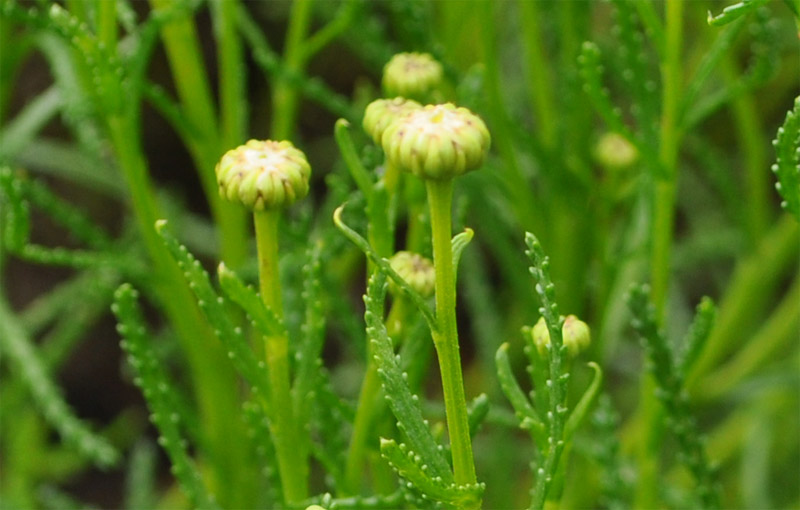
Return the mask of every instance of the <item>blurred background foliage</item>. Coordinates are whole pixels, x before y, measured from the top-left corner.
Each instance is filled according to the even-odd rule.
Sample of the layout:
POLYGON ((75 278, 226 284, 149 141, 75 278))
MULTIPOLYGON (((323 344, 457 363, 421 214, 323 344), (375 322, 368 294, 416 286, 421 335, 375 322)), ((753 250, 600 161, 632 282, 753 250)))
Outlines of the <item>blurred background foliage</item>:
MULTIPOLYGON (((646 412, 652 392, 624 296, 632 282, 649 282, 667 341, 678 346, 703 295, 718 304, 715 326, 683 386, 717 475, 725 508, 797 508, 800 504, 800 398, 798 334, 800 330, 800 238, 797 220, 781 210, 770 168, 777 158, 771 144, 800 90, 800 46, 796 3, 751 1, 741 15, 721 26, 706 21, 728 5, 720 1, 690 1, 670 15, 671 2, 507 1, 185 1, 68 0, 63 4, 2 0, 0 23, 0 154, 3 165, 0 324, 1 508, 167 508, 184 505, 121 351, 110 308, 114 287, 127 280, 145 288, 157 350, 180 390, 179 398, 204 430, 210 413, 239 413, 239 402, 196 387, 210 369, 221 382, 235 375, 220 352, 203 352, 192 313, 182 308, 151 232, 154 219, 167 217, 178 236, 209 268, 222 258, 252 282, 255 276, 254 247, 242 215, 219 204, 208 177, 222 152, 251 138, 290 138, 307 153, 313 169, 311 198, 294 210, 284 229, 287 326, 301 329, 301 264, 310 239, 326 242, 320 301, 328 320, 323 359, 335 390, 349 404, 359 394, 365 349, 363 320, 364 260, 332 227, 331 213, 343 201, 362 202, 332 135, 337 118, 349 119, 360 156, 369 169, 380 166, 381 154, 357 128, 366 103, 379 96, 382 65, 397 51, 427 51, 443 63, 448 83, 447 98, 482 115, 492 132, 493 154, 483 169, 460 180, 456 190, 456 231, 468 225, 476 234, 459 271, 459 321, 467 396, 487 392, 493 409, 474 443, 479 479, 486 482, 485 508, 527 506, 533 447, 519 430, 500 390, 493 359, 501 343, 510 342, 513 368, 523 373, 521 326, 537 322, 539 305, 524 255, 523 231, 535 232, 552 261, 551 270, 562 312, 580 316, 592 327, 592 346, 581 358, 598 362, 606 372, 604 394, 589 423, 575 437, 561 503, 563 508, 685 506, 691 481, 673 452, 680 449, 663 430, 663 416, 646 412), (661 479, 652 495, 636 489, 649 473, 661 479), (28 213, 30 234, 18 231, 28 213), (631 148, 636 157, 614 159, 631 148), (113 4, 111 23, 101 21, 113 4)), ((443 420, 437 377, 430 376, 425 391, 431 420, 443 420)), ((592 374, 579 362, 574 369, 574 402, 592 374)), ((315 493, 327 487, 321 469, 314 468, 315 493)), ((399 224, 398 241, 412 227, 399 224)))

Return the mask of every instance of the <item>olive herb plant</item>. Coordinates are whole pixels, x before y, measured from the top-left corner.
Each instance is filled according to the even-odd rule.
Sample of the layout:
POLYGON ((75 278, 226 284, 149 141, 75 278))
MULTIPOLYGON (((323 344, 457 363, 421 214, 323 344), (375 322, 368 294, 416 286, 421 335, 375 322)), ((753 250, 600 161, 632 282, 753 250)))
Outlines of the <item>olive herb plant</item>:
POLYGON ((797 487, 798 417, 797 332, 800 328, 800 100, 797 96, 800 7, 796 0, 746 0, 726 7, 711 1, 511 2, 150 0, 67 0, 63 2, 0 0, 0 506, 4 508, 509 508, 794 508, 800 503, 797 487), (125 393, 131 383, 141 389, 143 403, 125 393), (75 380, 87 381, 88 397, 78 395, 75 380), (103 328, 112 309, 118 333, 103 328), (118 337, 127 363, 118 363, 118 337))

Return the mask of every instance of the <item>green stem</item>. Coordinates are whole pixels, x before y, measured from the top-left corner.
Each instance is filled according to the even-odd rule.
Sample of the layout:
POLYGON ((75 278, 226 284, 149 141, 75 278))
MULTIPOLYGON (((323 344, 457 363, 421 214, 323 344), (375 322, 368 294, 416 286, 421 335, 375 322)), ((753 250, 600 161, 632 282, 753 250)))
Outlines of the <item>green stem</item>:
POLYGON ((452 259, 451 232, 451 211, 453 184, 451 180, 442 181, 428 180, 426 184, 431 214, 431 221, 435 274, 436 317, 438 325, 438 329, 433 336, 438 356, 442 380, 447 422, 450 439, 455 480, 457 485, 475 484, 477 480, 474 465, 460 358, 456 317, 456 283, 452 259))
MULTIPOLYGON (((302 70, 305 62, 304 58, 303 43, 307 33, 311 15, 311 0, 294 0, 291 11, 285 44, 284 57, 286 67, 289 72, 298 72, 302 70)), ((291 138, 297 113, 298 89, 286 79, 277 80, 272 97, 273 111, 271 130, 271 138, 278 140, 291 138)))
MULTIPOLYGON (((678 125, 681 91, 681 61, 683 0, 667 0, 665 23, 665 46, 661 69, 663 89, 659 155, 660 170, 664 175, 654 183, 651 258, 651 278, 652 296, 658 322, 663 324, 670 277, 670 261, 675 213, 675 201, 677 177, 677 163, 680 135, 678 125)), ((636 494, 636 507, 647 508, 655 506, 657 496, 658 472, 657 451, 660 446, 663 429, 662 419, 663 409, 653 397, 656 386, 653 377, 646 373, 642 378, 640 386, 640 441, 638 451, 638 460, 640 476, 636 494)))
POLYGON ((531 83, 530 87, 531 103, 535 110, 538 129, 541 134, 541 140, 546 149, 552 149, 555 143, 557 134, 555 105, 558 103, 554 100, 551 86, 552 78, 548 60, 545 55, 545 51, 541 29, 539 6, 536 2, 522 0, 518 2, 520 11, 520 20, 525 28, 523 32, 523 39, 527 61, 527 75, 531 83))
POLYGON ((226 361, 222 347, 205 321, 181 272, 156 233, 154 225, 160 215, 138 136, 137 127, 131 116, 113 116, 108 119, 109 135, 129 191, 133 211, 147 251, 154 267, 155 292, 167 318, 175 328, 182 347, 187 356, 205 433, 209 441, 215 472, 214 488, 222 490, 223 501, 236 481, 231 474, 239 461, 242 450, 229 438, 239 430, 236 378, 232 365, 226 361))
MULTIPOLYGON (((162 28, 162 36, 182 108, 187 118, 201 132, 188 145, 200 178, 201 183, 220 235, 221 258, 232 267, 238 267, 247 258, 247 233, 245 216, 237 206, 223 201, 219 196, 214 167, 223 150, 232 147, 220 147, 221 141, 211 89, 206 73, 196 29, 190 18, 182 18, 171 21, 162 28)), ((153 7, 157 9, 167 8, 173 0, 150 0, 153 7)), ((228 90, 223 90, 223 94, 229 94, 228 90)))
MULTIPOLYGON (((284 496, 286 503, 299 501, 307 497, 308 485, 308 468, 306 454, 299 446, 290 391, 289 356, 288 338, 284 335, 276 335, 264 338, 267 368, 269 374, 273 414, 271 424, 284 496)), ((267 210, 262 212, 255 212, 254 217, 259 264, 259 275, 261 298, 265 305, 269 309, 279 318, 283 319, 283 313, 279 271, 278 244, 278 227, 281 213, 276 210, 267 210)))

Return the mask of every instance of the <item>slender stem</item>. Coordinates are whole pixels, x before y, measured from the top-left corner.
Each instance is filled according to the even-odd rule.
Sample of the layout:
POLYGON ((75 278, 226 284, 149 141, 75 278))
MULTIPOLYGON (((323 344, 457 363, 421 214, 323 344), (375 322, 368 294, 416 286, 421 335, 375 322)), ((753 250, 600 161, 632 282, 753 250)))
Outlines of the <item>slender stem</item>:
POLYGON ((426 183, 430 208, 435 274, 436 316, 439 328, 434 335, 434 343, 437 350, 442 380, 447 422, 451 445, 455 483, 461 485, 477 483, 469 428, 459 349, 456 316, 456 284, 452 257, 451 234, 451 208, 453 184, 451 180, 443 181, 428 180, 426 183))
MULTIPOLYGON (((306 455, 298 440, 290 391, 289 356, 288 338, 284 335, 266 336, 264 344, 270 383, 273 414, 271 422, 271 428, 274 439, 285 502, 293 502, 301 500, 307 496, 308 470, 306 455)), ((262 301, 277 317, 282 318, 283 311, 278 262, 278 226, 280 218, 280 212, 276 210, 268 210, 261 212, 255 212, 254 217, 259 264, 259 276, 262 301)))
MULTIPOLYGON (((677 176, 677 163, 680 135, 678 123, 681 92, 681 61, 683 0, 667 0, 665 22, 665 46, 661 68, 663 88, 659 156, 660 168, 665 177, 654 182, 651 258, 651 275, 652 297, 659 323, 663 323, 668 292, 670 272, 670 257, 672 244, 677 176)), ((640 384, 640 439, 637 457, 640 473, 636 496, 636 507, 648 508, 655 506, 657 495, 658 471, 657 453, 663 431, 663 409, 653 397, 656 387, 653 377, 645 373, 640 384)))
MULTIPOLYGON (((287 71, 300 72, 305 64, 303 42, 306 36, 311 17, 311 0, 294 0, 292 6, 286 38, 284 55, 287 71)), ((271 135, 273 139, 284 139, 291 138, 297 112, 298 90, 288 80, 282 79, 277 82, 272 96, 273 110, 271 129, 271 135)))
POLYGON ((96 3, 97 15, 97 31, 98 37, 106 46, 111 53, 116 53, 117 36, 116 1, 105 1, 101 0, 96 3))
POLYGON ((557 128, 555 107, 557 103, 554 99, 552 88, 552 74, 546 54, 541 31, 541 18, 537 2, 522 0, 518 2, 519 8, 520 20, 525 28, 523 32, 523 41, 525 45, 525 53, 527 57, 527 74, 530 81, 530 95, 531 103, 535 110, 537 125, 541 134, 542 143, 548 149, 552 149, 557 137, 557 128))

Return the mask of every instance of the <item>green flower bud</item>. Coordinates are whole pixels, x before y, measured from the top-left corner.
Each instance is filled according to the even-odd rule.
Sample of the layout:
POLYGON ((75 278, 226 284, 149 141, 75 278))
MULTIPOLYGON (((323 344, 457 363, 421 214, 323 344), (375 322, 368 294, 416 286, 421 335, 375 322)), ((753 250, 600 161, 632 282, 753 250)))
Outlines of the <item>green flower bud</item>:
MULTIPOLYGON (((569 315, 564 320, 562 328, 563 343, 571 357, 575 357, 581 352, 588 348, 590 344, 590 331, 589 326, 574 315, 569 315)), ((550 344, 550 334, 543 316, 531 330, 531 335, 533 342, 539 353, 542 357, 546 357, 548 348, 550 344)))
POLYGON ((381 144, 382 137, 387 127, 393 122, 403 117, 412 111, 417 110, 423 107, 415 101, 399 97, 392 99, 378 99, 369 104, 365 110, 363 121, 363 126, 366 133, 370 135, 376 144, 381 144))
POLYGON ((287 141, 268 141, 250 140, 245 144, 229 151, 222 157, 215 169, 221 197, 231 201, 239 201, 251 210, 257 211, 287 207, 308 194, 311 168, 303 152, 294 147, 292 143, 287 141))
MULTIPOLYGON (((406 251, 399 251, 389 261, 392 269, 408 283, 411 288, 424 297, 428 297, 434 294, 435 282, 435 273, 433 263, 428 259, 418 254, 406 251)), ((399 290, 394 283, 390 279, 389 286, 390 292, 395 296, 399 294, 399 290)))
POLYGON ((484 162, 490 146, 490 135, 484 122, 469 110, 448 103, 440 105, 428 105, 422 109, 413 111, 394 122, 384 132, 382 143, 387 159, 396 166, 412 173, 423 179, 440 180, 447 180, 476 169, 484 162))
POLYGON ((635 163, 639 156, 638 151, 634 145, 629 142, 626 138, 617 133, 609 132, 602 136, 595 147, 594 153, 598 162, 606 168, 611 169, 620 169, 628 167, 635 163))
POLYGON ((443 67, 432 56, 426 53, 398 53, 384 66, 382 85, 387 97, 400 96, 425 101, 436 90, 441 86, 443 75, 443 67))

